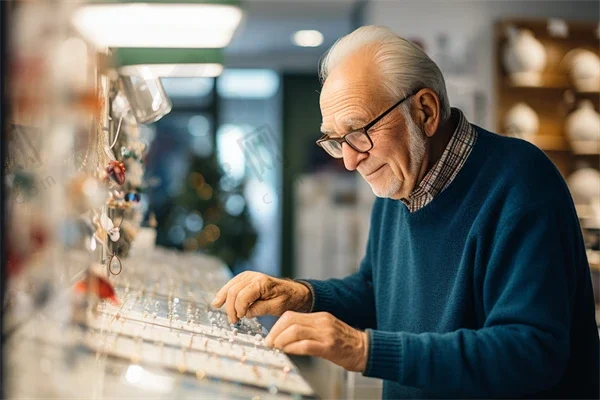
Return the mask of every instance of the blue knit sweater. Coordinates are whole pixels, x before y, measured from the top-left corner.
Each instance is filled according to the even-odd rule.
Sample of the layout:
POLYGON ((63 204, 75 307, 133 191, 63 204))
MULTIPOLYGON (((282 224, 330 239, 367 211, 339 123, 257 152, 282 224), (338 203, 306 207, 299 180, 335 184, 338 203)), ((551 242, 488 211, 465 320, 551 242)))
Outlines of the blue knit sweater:
POLYGON ((367 330, 369 338, 369 355, 364 375, 384 379, 383 397, 388 399, 452 397, 487 397, 599 398, 599 348, 589 267, 575 209, 564 181, 550 160, 539 150, 525 141, 503 137, 478 128, 478 138, 471 154, 451 185, 429 204, 415 213, 410 213, 402 202, 378 198, 374 205, 366 254, 357 273, 346 278, 323 281, 309 280, 315 294, 314 311, 327 311, 351 325, 367 330))

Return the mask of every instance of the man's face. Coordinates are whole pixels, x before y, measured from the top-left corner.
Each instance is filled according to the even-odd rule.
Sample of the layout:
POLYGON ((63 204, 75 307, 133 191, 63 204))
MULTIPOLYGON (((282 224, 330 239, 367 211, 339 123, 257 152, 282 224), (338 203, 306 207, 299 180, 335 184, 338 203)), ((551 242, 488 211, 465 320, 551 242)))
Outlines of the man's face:
MULTIPOLYGON (((357 170, 370 185, 376 196, 398 199, 407 197, 416 185, 418 170, 423 160, 424 142, 423 135, 417 132, 415 138, 411 139, 409 125, 398 107, 373 126, 368 132, 375 146, 367 153, 359 153, 344 142, 343 147, 343 158, 345 166, 350 171, 357 170)), ((361 128, 378 116, 400 99, 386 99, 378 85, 378 71, 364 50, 349 56, 330 73, 323 86, 320 98, 320 104, 322 115, 322 131, 331 136, 338 137, 361 128)))

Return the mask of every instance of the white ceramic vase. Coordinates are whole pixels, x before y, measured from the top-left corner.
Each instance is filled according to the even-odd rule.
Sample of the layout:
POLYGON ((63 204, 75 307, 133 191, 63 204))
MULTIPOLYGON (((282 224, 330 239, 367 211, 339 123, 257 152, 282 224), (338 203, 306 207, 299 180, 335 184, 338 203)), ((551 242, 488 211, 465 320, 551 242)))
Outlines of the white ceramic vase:
POLYGON ((541 73, 546 64, 546 52, 543 45, 536 39, 531 31, 527 30, 521 30, 511 27, 508 31, 508 41, 504 49, 503 56, 503 63, 513 83, 517 85, 532 86, 541 84, 541 73))
POLYGON ((600 171, 595 169, 586 167, 587 168, 581 168, 571 174, 567 179, 567 183, 575 204, 579 218, 585 221, 593 220, 597 218, 596 214, 598 205, 597 204, 600 199, 599 192, 600 194, 600 171))
POLYGON ((584 92, 595 92, 600 91, 600 57, 591 51, 580 49, 575 49, 566 56, 568 64, 570 78, 573 85, 577 91, 584 92))
POLYGON ((529 106, 525 103, 521 102, 514 105, 505 115, 504 122, 505 133, 510 136, 526 139, 530 139, 537 134, 539 127, 539 119, 536 112, 529 106))
POLYGON ((600 142, 600 114, 596 112, 592 103, 590 100, 583 100, 578 104, 578 108, 566 118, 565 131, 568 138, 572 143, 579 142, 595 143, 600 142))
POLYGON ((586 167, 577 170, 567 178, 567 182, 575 203, 582 205, 590 205, 597 201, 598 197, 598 193, 600 193, 600 173, 597 169, 586 167))
POLYGON ((591 203, 588 209, 589 210, 588 215, 582 225, 586 228, 591 229, 600 229, 600 197, 595 197, 597 198, 592 199, 591 203))

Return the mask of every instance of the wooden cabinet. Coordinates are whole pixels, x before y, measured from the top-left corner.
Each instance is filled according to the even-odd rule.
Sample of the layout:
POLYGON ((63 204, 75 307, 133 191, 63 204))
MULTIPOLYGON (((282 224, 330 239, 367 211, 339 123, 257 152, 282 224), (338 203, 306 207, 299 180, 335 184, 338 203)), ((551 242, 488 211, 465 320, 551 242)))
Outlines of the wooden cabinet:
POLYGON ((535 110, 539 119, 539 130, 534 136, 527 139, 546 152, 566 178, 576 168, 579 160, 598 168, 600 151, 600 142, 588 143, 571 143, 565 133, 565 121, 568 114, 574 110, 580 101, 586 99, 591 101, 598 112, 600 92, 581 92, 576 90, 571 81, 565 56, 574 49, 584 49, 599 54, 598 25, 593 23, 541 20, 514 19, 501 21, 496 24, 495 29, 497 116, 497 131, 507 135, 504 119, 509 109, 522 101, 535 110), (518 85, 513 82, 503 64, 503 52, 508 43, 508 30, 512 27, 529 30, 544 47, 546 54, 546 63, 539 82, 531 85, 518 85), (553 22, 559 29, 552 29, 553 22))

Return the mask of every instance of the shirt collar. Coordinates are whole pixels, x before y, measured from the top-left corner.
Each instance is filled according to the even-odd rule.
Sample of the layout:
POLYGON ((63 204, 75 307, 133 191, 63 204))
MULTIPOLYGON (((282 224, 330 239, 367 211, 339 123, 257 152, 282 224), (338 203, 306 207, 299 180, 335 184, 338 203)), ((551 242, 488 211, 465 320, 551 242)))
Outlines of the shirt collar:
POLYGON ((470 152, 475 142, 477 134, 475 130, 465 117, 461 110, 452 107, 452 114, 458 113, 458 124, 440 158, 428 172, 415 189, 410 194, 408 198, 401 199, 404 204, 413 212, 423 207, 433 200, 436 196, 448 187, 464 163, 470 152))

